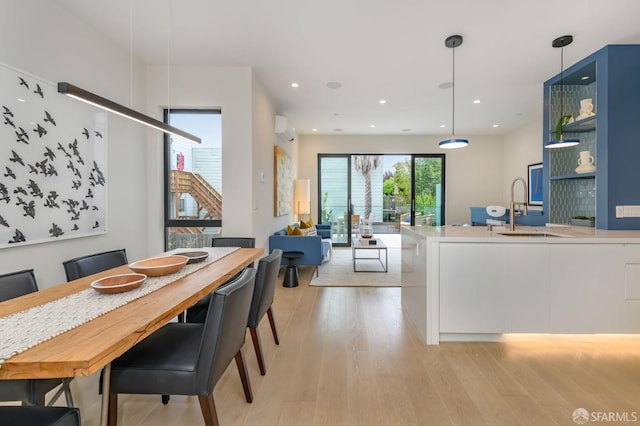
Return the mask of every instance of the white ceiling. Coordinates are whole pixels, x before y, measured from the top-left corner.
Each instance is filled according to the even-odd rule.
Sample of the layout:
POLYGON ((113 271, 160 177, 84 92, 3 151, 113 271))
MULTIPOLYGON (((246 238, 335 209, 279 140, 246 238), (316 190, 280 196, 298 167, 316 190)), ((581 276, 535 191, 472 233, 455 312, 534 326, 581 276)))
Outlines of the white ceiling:
POLYGON ((542 83, 560 71, 560 50, 551 46, 552 39, 570 33, 575 41, 564 49, 565 68, 608 44, 640 43, 640 0, 451 0, 443 1, 421 0, 192 0, 55 0, 64 8, 148 63, 182 65, 251 66, 274 99, 279 113, 288 116, 300 134, 311 134, 314 127, 318 134, 350 134, 425 134, 450 135, 452 120, 452 89, 439 89, 439 84, 452 81, 452 50, 444 46, 445 37, 460 33, 464 38, 463 45, 455 49, 456 69, 455 123, 457 136, 503 134, 540 118, 542 113, 542 83), (340 82, 340 89, 327 88, 327 82, 340 82), (300 88, 292 89, 291 82, 299 82, 300 88))

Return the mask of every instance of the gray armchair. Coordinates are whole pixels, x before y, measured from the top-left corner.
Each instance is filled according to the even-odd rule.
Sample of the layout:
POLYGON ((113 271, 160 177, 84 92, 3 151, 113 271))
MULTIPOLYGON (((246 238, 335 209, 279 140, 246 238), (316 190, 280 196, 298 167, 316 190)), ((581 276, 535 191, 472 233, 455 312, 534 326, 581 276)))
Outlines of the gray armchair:
MULTIPOLYGON (((253 248, 255 247, 255 237, 216 237, 212 239, 212 247, 230 247, 253 248)), ((186 322, 204 322, 211 295, 207 295, 194 304, 193 306, 187 309, 186 316, 186 322)), ((228 281, 230 281, 237 278, 241 273, 238 273, 228 281)))
POLYGON ((115 425, 117 420, 117 393, 136 394, 197 395, 206 425, 218 425, 213 393, 214 387, 234 357, 240 374, 247 403, 252 402, 253 398, 243 350, 245 339, 247 322, 254 288, 255 272, 254 268, 246 268, 239 278, 218 288, 212 295, 204 323, 169 323, 154 333, 112 362, 109 402, 109 423, 115 425))
POLYGON ((256 279, 251 308, 249 315, 248 324, 261 375, 265 375, 266 371, 260 338, 258 331, 258 325, 266 313, 268 316, 275 343, 279 345, 279 339, 272 307, 282 254, 281 250, 275 249, 271 254, 259 260, 256 275, 256 279))
POLYGON ((128 264, 126 253, 125 249, 117 249, 119 250, 108 251, 79 257, 63 262, 63 266, 65 270, 67 281, 70 281, 110 269, 119 266, 128 264))
POLYGON ((79 409, 75 408, 59 407, 38 407, 0 406, 0 418, 2 424, 14 426, 81 426, 79 409))

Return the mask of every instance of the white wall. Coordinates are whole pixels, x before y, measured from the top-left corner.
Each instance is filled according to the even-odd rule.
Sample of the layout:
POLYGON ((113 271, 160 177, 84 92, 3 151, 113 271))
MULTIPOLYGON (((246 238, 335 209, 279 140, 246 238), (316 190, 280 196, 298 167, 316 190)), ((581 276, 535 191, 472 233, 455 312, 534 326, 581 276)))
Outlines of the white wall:
MULTIPOLYGON (((172 66, 170 71, 171 81, 167 85, 167 73, 166 66, 149 66, 147 73, 148 113, 161 119, 163 110, 170 100, 172 108, 220 108, 222 112, 222 150, 223 164, 222 169, 223 191, 223 235, 243 236, 252 234, 252 194, 253 178, 252 141, 252 70, 248 67, 204 67, 172 66), (172 91, 167 95, 167 87, 172 91)), ((163 199, 163 148, 162 144, 149 143, 149 205, 162 207, 163 199)), ((156 252, 163 249, 163 214, 160 208, 151 213, 149 220, 149 247, 156 252)))
POLYGON ((253 193, 253 234, 256 238, 256 246, 268 248, 268 235, 292 222, 293 214, 279 217, 274 216, 274 145, 278 145, 287 152, 295 159, 292 149, 294 144, 289 143, 288 146, 279 140, 275 133, 275 119, 276 111, 270 96, 266 89, 259 79, 254 74, 253 83, 253 193))
MULTIPOLYGON (((504 160, 503 167, 504 171, 503 194, 504 206, 508 207, 510 199, 510 187, 513 180, 518 177, 522 177, 527 181, 528 165, 542 162, 543 151, 542 144, 542 111, 539 119, 505 136, 504 151, 504 160)), ((522 189, 521 185, 517 184, 514 188, 515 201, 523 200, 527 199, 522 189)), ((532 209, 541 209, 538 207, 532 207, 532 209)))
POLYGON ((391 154, 408 153, 422 153, 445 154, 446 174, 445 200, 446 204, 446 223, 470 223, 470 214, 469 207, 503 203, 503 174, 503 137, 478 136, 470 137, 470 145, 464 149, 444 150, 437 147, 442 136, 348 136, 302 135, 300 139, 298 156, 299 178, 311 179, 312 217, 317 221, 317 154, 322 153, 387 153, 391 154))
MULTIPOLYGON (((128 106, 139 107, 145 98, 140 63, 134 62, 133 76, 131 74, 129 53, 119 48, 52 2, 24 2, 1 0, 0 6, 0 61, 51 82, 66 81, 128 106), (132 100, 130 94, 130 78, 133 77, 132 100)), ((148 237, 146 223, 148 208, 144 195, 147 191, 146 172, 146 132, 143 127, 120 117, 108 115, 108 233, 104 235, 0 249, 0 274, 33 267, 40 289, 65 281, 62 261, 84 254, 125 247, 130 259, 140 259, 148 254, 146 242, 148 237)), ((2 155, 7 155, 7 141, 0 141, 2 155)))

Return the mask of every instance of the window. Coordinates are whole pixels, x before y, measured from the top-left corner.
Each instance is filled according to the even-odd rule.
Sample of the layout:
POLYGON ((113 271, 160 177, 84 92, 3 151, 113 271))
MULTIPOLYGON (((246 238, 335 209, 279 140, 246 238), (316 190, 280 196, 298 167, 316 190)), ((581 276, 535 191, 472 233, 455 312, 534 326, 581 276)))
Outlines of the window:
POLYGON ((165 110, 165 122, 200 137, 203 143, 198 144, 170 135, 165 135, 165 247, 168 251, 173 248, 210 246, 213 235, 219 233, 222 225, 222 171, 221 114, 220 110, 172 110, 165 110))

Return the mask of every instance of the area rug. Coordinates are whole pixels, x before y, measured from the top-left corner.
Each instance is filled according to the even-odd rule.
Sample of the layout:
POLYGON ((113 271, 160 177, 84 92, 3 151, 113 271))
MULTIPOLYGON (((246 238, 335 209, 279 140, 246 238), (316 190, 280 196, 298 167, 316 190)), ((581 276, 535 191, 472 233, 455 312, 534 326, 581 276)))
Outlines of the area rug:
MULTIPOLYGON (((357 260, 357 269, 364 272, 354 272, 352 254, 352 249, 348 247, 334 248, 332 250, 332 255, 330 260, 319 267, 319 276, 313 275, 310 284, 312 286, 389 286, 396 287, 400 286, 401 280, 401 274, 400 247, 388 247, 387 251, 388 257, 388 272, 373 272, 382 270, 382 266, 377 259, 377 250, 363 251, 358 251, 358 257, 373 256, 373 259, 357 260)), ((382 257, 384 260, 384 253, 382 257)))

